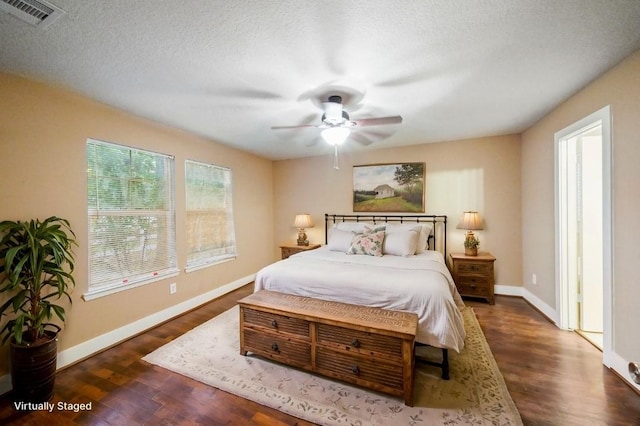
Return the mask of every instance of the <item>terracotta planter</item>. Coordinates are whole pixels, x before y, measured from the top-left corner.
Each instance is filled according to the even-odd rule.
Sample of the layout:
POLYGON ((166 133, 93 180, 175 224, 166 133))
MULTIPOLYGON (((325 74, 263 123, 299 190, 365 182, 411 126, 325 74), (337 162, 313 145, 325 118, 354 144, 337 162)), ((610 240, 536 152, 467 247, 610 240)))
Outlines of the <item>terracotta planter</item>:
POLYGON ((11 375, 13 390, 13 400, 36 403, 49 401, 53 397, 57 358, 57 332, 45 331, 45 336, 49 339, 31 346, 18 345, 12 342, 10 350, 11 370, 11 375))
POLYGON ((470 256, 477 256, 478 251, 477 247, 473 248, 469 248, 465 247, 465 255, 470 256))

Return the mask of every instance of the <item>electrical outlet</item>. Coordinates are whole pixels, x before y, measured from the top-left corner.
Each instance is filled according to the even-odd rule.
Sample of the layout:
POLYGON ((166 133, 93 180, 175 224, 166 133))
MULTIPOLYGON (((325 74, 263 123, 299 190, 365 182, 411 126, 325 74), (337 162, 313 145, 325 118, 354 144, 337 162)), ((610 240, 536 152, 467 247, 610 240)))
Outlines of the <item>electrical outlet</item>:
POLYGON ((177 291, 177 284, 175 283, 171 283, 169 286, 170 294, 175 294, 177 291))
POLYGON ((531 282, 533 285, 537 285, 537 277, 535 273, 531 275, 531 282))

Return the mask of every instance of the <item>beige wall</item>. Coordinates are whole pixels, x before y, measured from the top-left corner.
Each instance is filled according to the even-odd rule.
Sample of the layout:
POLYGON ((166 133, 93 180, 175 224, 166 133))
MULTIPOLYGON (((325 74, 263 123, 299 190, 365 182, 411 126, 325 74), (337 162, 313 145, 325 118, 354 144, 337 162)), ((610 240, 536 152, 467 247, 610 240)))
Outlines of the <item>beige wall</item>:
MULTIPOLYGON (((274 242, 273 235, 272 162, 193 135, 138 118, 74 94, 0 72, 0 219, 27 219, 55 215, 69 219, 77 236, 79 247, 76 251, 76 288, 73 294, 73 305, 69 311, 67 325, 60 337, 60 350, 68 348, 254 273, 261 267, 272 261, 274 242), (86 138, 109 141, 175 155, 178 258, 179 276, 87 302, 80 298, 87 289, 86 138), (193 159, 228 167, 233 170, 234 204, 239 255, 237 260, 185 274, 184 159, 193 159), (178 292, 169 296, 168 285, 176 281, 178 292)), ((4 346, 0 355, 0 374, 7 371, 4 346)))
POLYGON ((312 157, 301 159, 277 161, 274 166, 275 234, 276 242, 295 241, 297 231, 292 225, 296 213, 309 212, 316 225, 307 231, 310 241, 324 243, 324 213, 352 213, 353 165, 402 162, 424 162, 426 166, 425 205, 427 214, 444 214, 448 216, 448 252, 463 250, 464 231, 455 228, 464 210, 478 210, 485 221, 485 230, 476 232, 481 242, 480 250, 490 251, 496 258, 496 282, 500 285, 521 286, 521 259, 520 141, 518 135, 510 135, 412 146, 368 151, 346 152, 341 155, 340 170, 333 170, 331 156, 312 157))
POLYGON ((637 225, 640 207, 640 50, 583 89, 522 134, 522 181, 523 243, 523 282, 528 290, 554 309, 556 305, 554 246, 554 133, 568 126, 607 105, 611 105, 612 122, 613 178, 613 351, 628 361, 640 361, 640 316, 638 306, 640 283, 637 270, 637 264, 640 258, 640 229, 637 225), (537 273, 538 285, 528 284, 531 273, 537 273))

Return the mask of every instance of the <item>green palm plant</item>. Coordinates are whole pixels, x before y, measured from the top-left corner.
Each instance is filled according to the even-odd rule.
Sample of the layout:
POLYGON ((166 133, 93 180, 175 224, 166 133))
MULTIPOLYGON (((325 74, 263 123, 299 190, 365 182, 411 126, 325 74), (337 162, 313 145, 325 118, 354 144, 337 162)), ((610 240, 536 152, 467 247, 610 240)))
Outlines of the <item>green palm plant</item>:
POLYGON ((37 219, 23 222, 19 221, 0 221, 0 295, 7 294, 8 298, 0 307, 0 315, 11 317, 0 331, 4 336, 2 342, 5 343, 9 340, 16 344, 28 346, 34 344, 44 337, 47 327, 56 329, 55 335, 61 328, 52 322, 54 315, 64 324, 65 318, 65 309, 54 302, 64 297, 71 303, 70 293, 75 285, 73 274, 74 262, 73 245, 77 246, 74 233, 67 220, 53 216, 41 221, 37 219))

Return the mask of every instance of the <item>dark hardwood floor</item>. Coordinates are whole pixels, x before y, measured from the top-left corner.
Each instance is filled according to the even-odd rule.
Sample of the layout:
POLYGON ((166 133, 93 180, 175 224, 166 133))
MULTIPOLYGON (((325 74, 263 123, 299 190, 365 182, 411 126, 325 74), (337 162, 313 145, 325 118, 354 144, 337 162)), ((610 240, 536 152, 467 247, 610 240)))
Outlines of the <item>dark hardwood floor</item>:
MULTIPOLYGON (((9 394, 0 398, 0 424, 53 425, 135 425, 139 424, 180 425, 202 424, 207 425, 306 425, 310 424, 280 412, 237 397, 187 378, 141 361, 143 356, 196 326, 233 306, 237 300, 253 291, 249 285, 59 372, 56 381, 56 391, 52 404, 62 402, 72 404, 91 403, 91 411, 20 412, 15 410, 9 394)), ((530 425, 640 425, 640 395, 602 365, 600 352, 576 334, 559 330, 520 298, 498 297, 495 305, 472 301, 467 302, 474 309, 525 424, 530 425)))

